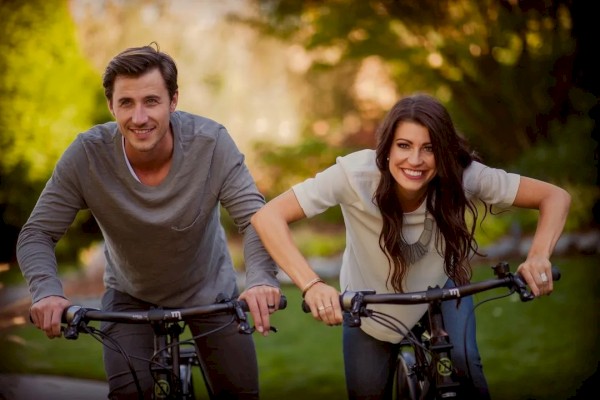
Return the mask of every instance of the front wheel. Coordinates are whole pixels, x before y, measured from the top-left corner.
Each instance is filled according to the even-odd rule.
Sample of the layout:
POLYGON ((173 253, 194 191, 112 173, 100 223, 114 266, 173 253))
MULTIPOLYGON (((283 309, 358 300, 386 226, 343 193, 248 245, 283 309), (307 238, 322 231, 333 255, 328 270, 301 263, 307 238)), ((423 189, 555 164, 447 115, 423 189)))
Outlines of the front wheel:
POLYGON ((415 357, 412 351, 402 350, 398 358, 396 377, 396 400, 416 400, 420 399, 421 393, 421 386, 416 375, 414 370, 416 362, 415 357))

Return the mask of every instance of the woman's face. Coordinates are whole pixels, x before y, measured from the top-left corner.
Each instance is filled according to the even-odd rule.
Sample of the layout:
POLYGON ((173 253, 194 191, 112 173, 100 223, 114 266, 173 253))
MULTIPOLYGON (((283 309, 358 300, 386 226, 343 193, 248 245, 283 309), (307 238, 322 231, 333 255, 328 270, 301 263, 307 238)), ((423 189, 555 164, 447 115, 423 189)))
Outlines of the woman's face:
POLYGON ((396 190, 406 212, 417 208, 425 197, 428 184, 435 176, 437 172, 436 163, 428 129, 420 124, 406 121, 400 123, 397 127, 389 154, 389 169, 397 184, 396 190))

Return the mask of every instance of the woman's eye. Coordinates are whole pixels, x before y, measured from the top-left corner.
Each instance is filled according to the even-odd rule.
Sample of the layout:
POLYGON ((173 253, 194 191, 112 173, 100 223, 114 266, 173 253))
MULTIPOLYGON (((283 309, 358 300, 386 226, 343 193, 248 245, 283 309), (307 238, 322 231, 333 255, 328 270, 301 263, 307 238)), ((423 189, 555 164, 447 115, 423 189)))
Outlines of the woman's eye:
POLYGON ((433 147, 431 146, 426 146, 422 149, 426 152, 431 153, 433 152, 433 147))

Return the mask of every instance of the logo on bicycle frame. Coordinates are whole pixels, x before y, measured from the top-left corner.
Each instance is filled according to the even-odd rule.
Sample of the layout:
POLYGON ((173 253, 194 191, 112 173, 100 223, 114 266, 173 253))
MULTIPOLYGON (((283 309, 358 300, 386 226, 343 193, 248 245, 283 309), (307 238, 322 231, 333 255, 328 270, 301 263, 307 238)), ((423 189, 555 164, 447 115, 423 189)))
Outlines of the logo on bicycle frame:
POLYGON ((173 311, 172 313, 171 311, 171 316, 180 320, 182 318, 181 313, 180 311, 173 311))
POLYGON ((449 358, 445 357, 441 358, 440 358, 437 364, 437 371, 439 375, 446 376, 450 376, 452 372, 452 362, 449 358))
POLYGON ((155 396, 157 399, 168 398, 170 393, 170 386, 168 381, 162 379, 155 382, 154 391, 155 396))
POLYGON ((459 289, 455 288, 450 288, 449 291, 450 295, 456 297, 460 297, 460 293, 459 289))

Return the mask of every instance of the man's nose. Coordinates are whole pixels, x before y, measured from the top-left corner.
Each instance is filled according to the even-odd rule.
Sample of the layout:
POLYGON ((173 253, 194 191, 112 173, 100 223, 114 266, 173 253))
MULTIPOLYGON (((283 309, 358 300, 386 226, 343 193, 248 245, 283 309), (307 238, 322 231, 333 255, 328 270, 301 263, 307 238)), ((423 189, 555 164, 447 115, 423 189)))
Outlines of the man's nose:
POLYGON ((132 118, 132 122, 137 125, 141 125, 145 123, 147 120, 147 114, 144 107, 140 105, 140 106, 135 107, 132 118))

